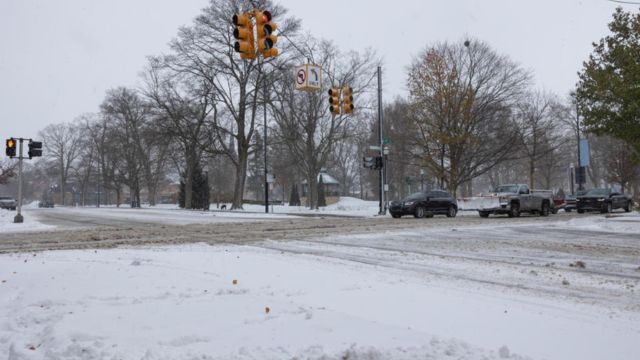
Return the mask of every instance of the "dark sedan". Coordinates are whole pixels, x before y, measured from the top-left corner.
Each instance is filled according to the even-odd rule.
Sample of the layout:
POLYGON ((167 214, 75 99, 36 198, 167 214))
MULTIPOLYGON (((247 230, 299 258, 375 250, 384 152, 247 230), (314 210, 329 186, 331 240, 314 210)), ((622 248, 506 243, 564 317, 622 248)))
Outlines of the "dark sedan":
POLYGON ((577 197, 583 195, 588 191, 586 190, 578 190, 576 194, 571 194, 566 196, 565 199, 565 206, 564 208, 565 212, 570 212, 577 209, 576 202, 577 197))
POLYGON ((587 191, 584 195, 581 195, 576 198, 576 205, 578 213, 583 213, 586 211, 599 211, 602 213, 609 213, 615 209, 621 208, 625 210, 625 212, 630 212, 632 208, 633 202, 629 195, 620 193, 611 189, 592 189, 587 191))
POLYGON ((404 215, 412 215, 417 218, 430 217, 436 214, 442 214, 448 217, 455 217, 458 209, 456 199, 446 191, 434 190, 433 191, 419 192, 410 195, 401 201, 392 201, 389 209, 390 213, 393 218, 399 218, 404 215))

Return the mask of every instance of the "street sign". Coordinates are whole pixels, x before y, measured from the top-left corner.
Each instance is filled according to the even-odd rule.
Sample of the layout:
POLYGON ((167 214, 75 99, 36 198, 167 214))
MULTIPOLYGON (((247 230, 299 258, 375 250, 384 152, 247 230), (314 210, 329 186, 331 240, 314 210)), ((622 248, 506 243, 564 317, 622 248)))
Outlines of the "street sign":
POLYGON ((267 174, 266 181, 268 183, 274 183, 275 181, 275 176, 271 174, 267 174))
POLYGON ((320 66, 312 64, 304 64, 297 67, 295 71, 296 81, 296 90, 320 90, 322 87, 322 69, 320 66))
POLYGON ((379 151, 380 151, 380 146, 370 145, 369 148, 370 150, 379 151))
POLYGON ((383 142, 383 144, 387 145, 385 144, 390 144, 391 140, 390 142, 390 139, 384 139, 383 142))

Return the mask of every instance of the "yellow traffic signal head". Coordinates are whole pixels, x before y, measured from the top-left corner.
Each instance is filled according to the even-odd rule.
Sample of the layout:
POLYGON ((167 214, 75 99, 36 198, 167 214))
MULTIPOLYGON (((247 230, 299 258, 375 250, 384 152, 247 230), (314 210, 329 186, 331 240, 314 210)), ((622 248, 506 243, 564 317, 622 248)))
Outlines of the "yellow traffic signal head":
POLYGON ((339 93, 340 90, 337 88, 332 88, 328 91, 329 97, 329 101, 330 105, 329 109, 332 115, 338 115, 340 114, 339 93))
POLYGON ((232 19, 235 26, 233 34, 237 40, 234 44, 234 50, 240 53, 240 57, 244 59, 255 59, 255 50, 253 34, 253 25, 249 13, 246 12, 241 14, 235 14, 232 19))
POLYGON ((346 115, 347 114, 351 113, 354 109, 355 108, 352 102, 353 102, 352 88, 348 86, 344 86, 342 89, 343 105, 343 111, 346 115))
POLYGON ((6 139, 6 155, 12 158, 16 156, 16 140, 13 138, 8 138, 10 139, 6 139))
POLYGON ((258 51, 262 54, 264 58, 274 57, 278 55, 278 51, 274 47, 277 41, 277 37, 273 34, 277 28, 277 26, 272 20, 272 14, 268 11, 264 11, 254 10, 254 14, 256 21, 256 30, 258 47, 258 51))

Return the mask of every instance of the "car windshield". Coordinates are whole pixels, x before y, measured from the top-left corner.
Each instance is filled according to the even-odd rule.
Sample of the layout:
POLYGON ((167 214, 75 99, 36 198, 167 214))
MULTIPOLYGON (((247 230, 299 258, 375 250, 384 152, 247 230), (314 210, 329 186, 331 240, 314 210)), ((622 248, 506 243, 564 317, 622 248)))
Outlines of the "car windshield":
POLYGON ((405 198, 403 201, 413 201, 422 199, 425 197, 425 193, 421 192, 416 192, 418 193, 414 193, 405 198))
POLYGON ((518 185, 503 185, 495 188, 494 192, 499 193, 517 193, 518 191, 518 185))
POLYGON ((585 195, 592 196, 608 196, 609 194, 609 189, 593 189, 586 192, 585 195))
POLYGON ((0 200, 13 200, 13 198, 9 197, 0 197, 0 200))

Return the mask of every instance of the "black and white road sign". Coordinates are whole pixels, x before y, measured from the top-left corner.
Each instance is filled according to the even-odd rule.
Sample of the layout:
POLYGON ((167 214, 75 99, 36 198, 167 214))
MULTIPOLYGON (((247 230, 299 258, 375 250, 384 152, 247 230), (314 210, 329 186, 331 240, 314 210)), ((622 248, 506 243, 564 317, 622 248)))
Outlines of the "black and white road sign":
POLYGON ((322 69, 320 66, 311 64, 304 64, 297 67, 296 70, 296 90, 320 90, 322 87, 322 69))

